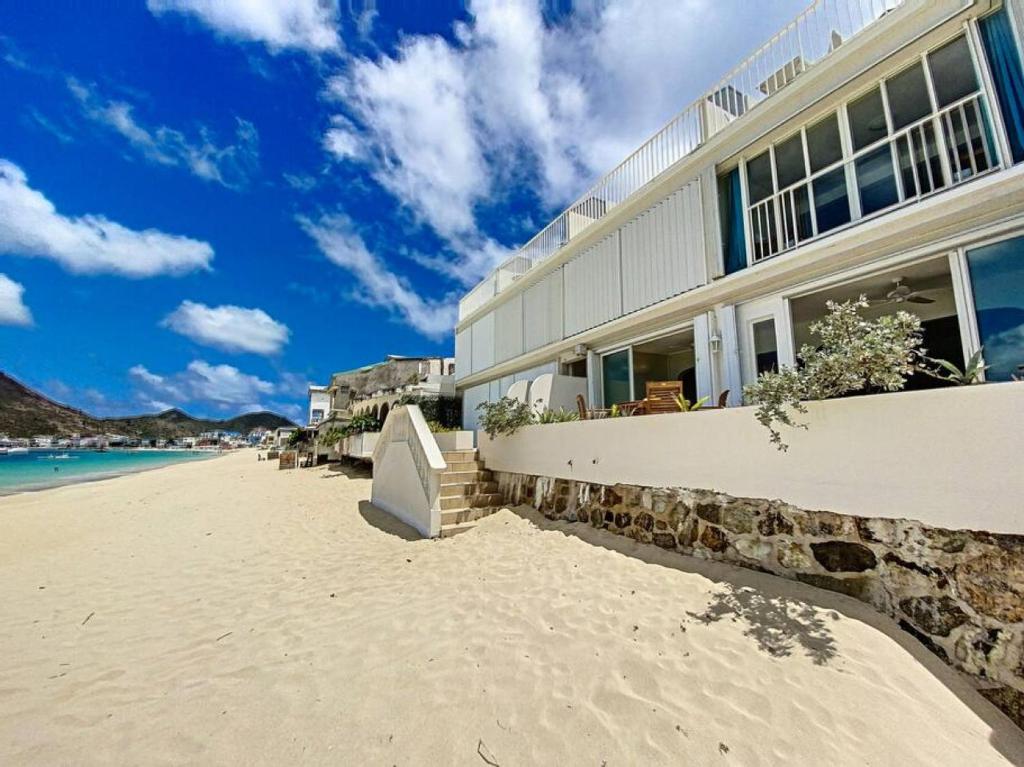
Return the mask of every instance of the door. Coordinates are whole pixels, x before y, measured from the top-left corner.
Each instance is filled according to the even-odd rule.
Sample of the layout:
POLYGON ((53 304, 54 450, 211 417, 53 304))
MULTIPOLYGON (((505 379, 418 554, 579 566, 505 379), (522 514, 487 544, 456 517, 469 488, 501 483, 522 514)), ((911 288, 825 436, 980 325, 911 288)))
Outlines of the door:
POLYGON ((740 304, 736 308, 736 316, 742 379, 744 385, 753 383, 761 373, 795 365, 787 302, 780 296, 740 304))

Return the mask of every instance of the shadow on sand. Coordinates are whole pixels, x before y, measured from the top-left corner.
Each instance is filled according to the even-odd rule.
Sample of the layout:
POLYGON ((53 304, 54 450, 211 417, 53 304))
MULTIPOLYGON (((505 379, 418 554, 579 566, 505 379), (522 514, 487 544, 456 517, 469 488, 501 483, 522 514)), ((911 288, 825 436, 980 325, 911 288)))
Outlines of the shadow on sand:
POLYGON ((700 575, 716 585, 703 612, 689 613, 692 620, 705 625, 725 619, 743 622, 747 627, 744 633, 760 651, 775 657, 790 656, 797 647, 818 666, 828 664, 839 652, 828 623, 843 616, 867 625, 884 634, 924 667, 990 728, 990 743, 1013 764, 1024 764, 1024 747, 1019 728, 980 694, 967 677, 946 664, 912 636, 901 629, 895 621, 853 598, 769 574, 671 552, 583 524, 549 520, 528 505, 509 509, 541 529, 579 538, 592 545, 654 565, 700 575))
POLYGON ((333 462, 326 465, 326 469, 321 478, 326 479, 340 478, 357 479, 372 479, 372 472, 369 466, 363 463, 349 462, 333 462))
POLYGON ((358 510, 361 517, 371 526, 385 533, 410 541, 420 541, 424 539, 418 531, 386 512, 374 506, 368 501, 359 501, 358 510))

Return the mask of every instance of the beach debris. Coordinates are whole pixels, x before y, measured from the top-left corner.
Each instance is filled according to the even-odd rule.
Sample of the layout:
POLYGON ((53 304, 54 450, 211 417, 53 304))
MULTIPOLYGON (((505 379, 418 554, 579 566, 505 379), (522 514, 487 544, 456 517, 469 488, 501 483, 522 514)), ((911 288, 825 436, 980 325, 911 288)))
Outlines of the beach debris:
POLYGON ((477 753, 484 762, 492 767, 500 767, 500 766, 493 753, 488 748, 481 739, 479 739, 477 753))
POLYGON ((336 594, 332 592, 329 596, 331 597, 329 598, 335 598, 336 594))
POLYGON ((233 634, 233 631, 230 631, 218 637, 214 642, 218 642, 227 637, 233 634))
POLYGON ((720 742, 718 747, 721 754, 728 754, 730 750, 728 746, 722 742, 720 742))
POLYGON ((81 625, 83 626, 95 615, 95 611, 91 612, 90 612, 88 616, 82 621, 81 625))

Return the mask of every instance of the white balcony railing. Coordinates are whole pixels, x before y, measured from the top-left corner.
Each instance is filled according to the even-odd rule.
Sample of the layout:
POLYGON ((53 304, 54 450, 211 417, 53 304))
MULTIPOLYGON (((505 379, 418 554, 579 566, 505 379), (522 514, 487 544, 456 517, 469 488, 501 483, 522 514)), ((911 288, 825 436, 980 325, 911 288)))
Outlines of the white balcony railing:
POLYGON ((847 41, 899 6, 919 0, 816 0, 799 16, 666 125, 605 176, 497 269, 463 297, 459 305, 459 321, 463 320, 509 286, 520 276, 547 259, 662 173, 694 151, 710 137, 769 98, 847 41))

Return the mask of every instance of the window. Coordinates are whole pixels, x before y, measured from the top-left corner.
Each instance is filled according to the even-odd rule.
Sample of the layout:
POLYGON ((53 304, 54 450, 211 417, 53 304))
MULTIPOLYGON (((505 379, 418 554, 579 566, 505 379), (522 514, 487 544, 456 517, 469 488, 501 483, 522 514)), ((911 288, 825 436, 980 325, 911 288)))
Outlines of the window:
POLYGON ((631 400, 630 357, 629 349, 620 351, 605 355, 602 360, 603 401, 606 407, 631 400))
POLYGON ((869 93, 852 102, 848 106, 848 115, 854 151, 867 147, 888 135, 888 130, 880 87, 876 87, 869 93))
POLYGON ((1018 237, 967 251, 967 258, 973 293, 978 330, 986 364, 991 366, 986 372, 986 378, 991 381, 1008 381, 1013 376, 1024 375, 1024 237, 1018 237))
POLYGON ((774 190, 770 153, 766 151, 747 163, 747 174, 748 194, 751 203, 755 203, 766 198, 772 194, 774 190))
POLYGON ((823 169, 842 159, 843 153, 837 114, 833 113, 823 120, 808 128, 806 132, 809 159, 812 173, 823 169))
POLYGON ((895 204, 899 199, 892 159, 891 145, 886 144, 860 157, 856 162, 856 176, 862 214, 866 216, 895 204))
POLYGON ((927 55, 928 62, 934 86, 937 101, 940 108, 976 92, 979 88, 974 66, 968 43, 965 36, 961 36, 927 55))
POLYGON ((893 129, 898 130, 931 114, 932 108, 922 63, 918 63, 886 81, 886 90, 892 118, 893 129))
MULTIPOLYGON (((960 183, 994 168, 998 163, 992 131, 993 120, 975 69, 967 37, 962 34, 851 100, 845 107, 777 143, 746 163, 751 260, 757 263, 852 222, 960 183)), ((1024 127, 1024 105, 1019 120, 1024 127)))
POLYGON ((752 324, 756 371, 759 377, 764 372, 778 371, 778 349, 775 323, 774 319, 765 319, 752 324))
POLYGON ((746 242, 742 196, 739 167, 720 177, 718 181, 720 219, 725 274, 731 274, 747 267, 746 242))
POLYGON ((1005 6, 999 11, 982 19, 979 26, 1008 137, 1013 161, 1020 162, 1024 159, 1024 76, 1011 21, 1005 6))

